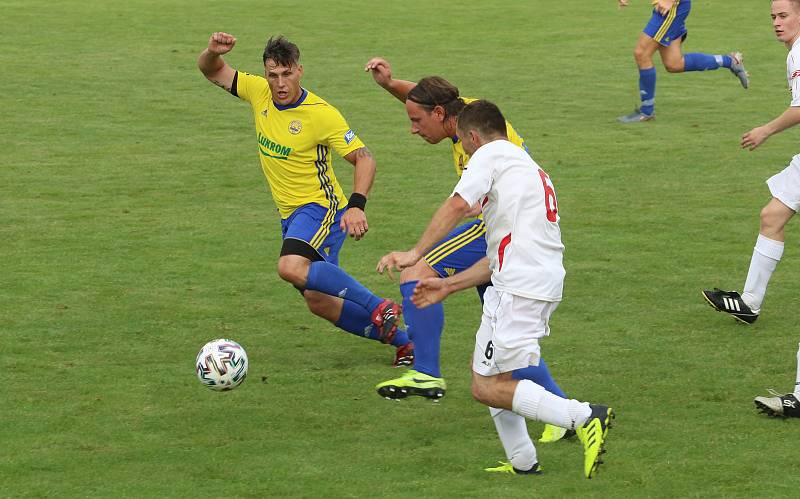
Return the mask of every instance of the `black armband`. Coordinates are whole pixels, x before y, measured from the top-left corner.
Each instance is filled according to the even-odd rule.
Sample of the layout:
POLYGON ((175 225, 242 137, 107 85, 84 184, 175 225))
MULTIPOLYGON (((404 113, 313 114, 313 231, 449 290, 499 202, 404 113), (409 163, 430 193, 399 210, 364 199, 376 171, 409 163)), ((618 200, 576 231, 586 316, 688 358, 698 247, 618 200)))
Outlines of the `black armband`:
POLYGON ((348 209, 353 208, 357 208, 363 211, 365 210, 367 199, 363 194, 353 192, 350 196, 347 207, 348 209))
POLYGON ((234 96, 238 97, 238 71, 235 71, 234 74, 230 91, 230 93, 234 96))

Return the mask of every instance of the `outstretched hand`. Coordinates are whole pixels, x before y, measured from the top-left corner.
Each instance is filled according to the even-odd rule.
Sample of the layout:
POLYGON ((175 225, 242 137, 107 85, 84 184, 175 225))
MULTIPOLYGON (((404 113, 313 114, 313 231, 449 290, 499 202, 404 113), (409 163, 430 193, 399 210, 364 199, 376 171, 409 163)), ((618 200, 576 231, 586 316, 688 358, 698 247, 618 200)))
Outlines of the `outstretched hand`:
POLYGON ((364 69, 366 71, 370 71, 374 80, 381 86, 384 87, 390 83, 392 79, 391 67, 389 62, 382 58, 378 57, 374 57, 367 62, 364 69))
POLYGON ((618 3, 618 8, 621 8, 626 7, 629 5, 628 0, 619 0, 618 3))
POLYGON ((217 55, 222 55, 231 51, 235 45, 236 39, 234 36, 224 32, 216 32, 211 35, 208 44, 208 51, 217 55))
POLYGON ((431 277, 420 280, 415 287, 411 299, 415 306, 419 308, 423 308, 443 301, 450 293, 449 288, 444 279, 437 277, 431 277))
POLYGON ((764 126, 760 127, 756 127, 743 135, 741 141, 741 147, 751 151, 755 149, 767 140, 770 136, 768 130, 764 126))
POLYGON ((400 271, 406 268, 411 267, 417 263, 421 257, 415 250, 405 251, 407 252, 392 252, 382 257, 379 262, 375 270, 382 275, 387 270, 390 278, 394 280, 392 270, 396 270, 400 271))

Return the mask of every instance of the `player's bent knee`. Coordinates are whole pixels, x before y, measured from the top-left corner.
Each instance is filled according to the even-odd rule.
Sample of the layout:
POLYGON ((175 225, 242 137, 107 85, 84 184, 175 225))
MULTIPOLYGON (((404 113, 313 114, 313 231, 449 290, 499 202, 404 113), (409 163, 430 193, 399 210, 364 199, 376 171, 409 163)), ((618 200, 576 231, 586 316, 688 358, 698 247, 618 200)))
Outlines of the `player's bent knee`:
POLYGON ((760 220, 761 232, 772 232, 781 230, 790 217, 786 217, 786 212, 773 204, 771 202, 761 209, 760 220))
POLYGON ((763 229, 771 227, 773 217, 771 207, 769 204, 762 208, 760 215, 760 221, 761 229, 763 229))
POLYGON ((302 265, 292 259, 284 258, 280 258, 278 264, 278 274, 280 278, 296 286, 305 286, 306 278, 308 271, 307 266, 302 265))
POLYGON ((685 65, 682 59, 678 61, 664 61, 664 66, 667 71, 671 73, 680 73, 684 72, 685 65))
POLYGON ((488 406, 493 407, 493 399, 490 387, 485 383, 480 383, 473 381, 471 389, 472 395, 474 399, 478 402, 488 406))
POLYGON ((652 57, 648 50, 644 47, 637 45, 634 51, 634 58, 637 63, 639 67, 647 66, 651 65, 652 57))

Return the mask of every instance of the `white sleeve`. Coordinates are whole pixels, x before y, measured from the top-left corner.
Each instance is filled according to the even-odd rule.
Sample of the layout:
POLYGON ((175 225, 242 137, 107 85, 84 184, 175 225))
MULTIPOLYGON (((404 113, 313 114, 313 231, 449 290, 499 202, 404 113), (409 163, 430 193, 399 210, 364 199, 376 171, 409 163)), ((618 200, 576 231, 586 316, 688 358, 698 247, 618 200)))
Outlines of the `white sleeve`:
POLYGON ((465 168, 459 181, 455 187, 451 196, 458 194, 471 206, 483 198, 490 191, 492 183, 492 169, 493 167, 490 154, 482 154, 479 149, 470 159, 465 168))
POLYGON ((792 98, 790 106, 795 107, 800 106, 800 59, 800 55, 793 51, 789 54, 787 62, 789 77, 789 85, 791 90, 792 98))

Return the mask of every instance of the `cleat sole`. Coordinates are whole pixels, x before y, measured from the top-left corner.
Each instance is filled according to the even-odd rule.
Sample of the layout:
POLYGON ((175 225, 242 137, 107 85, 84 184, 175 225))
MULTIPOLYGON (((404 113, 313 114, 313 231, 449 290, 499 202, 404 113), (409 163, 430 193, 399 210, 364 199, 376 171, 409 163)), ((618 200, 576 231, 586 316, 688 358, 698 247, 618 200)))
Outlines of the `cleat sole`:
POLYGON ((445 396, 446 391, 440 388, 418 389, 420 388, 406 387, 384 386, 377 389, 377 393, 384 398, 392 400, 398 400, 407 398, 410 395, 418 396, 429 399, 437 402, 445 396))
POLYGON ((765 404, 759 401, 753 401, 759 413, 764 414, 770 417, 779 418, 785 418, 784 414, 780 414, 765 404))

